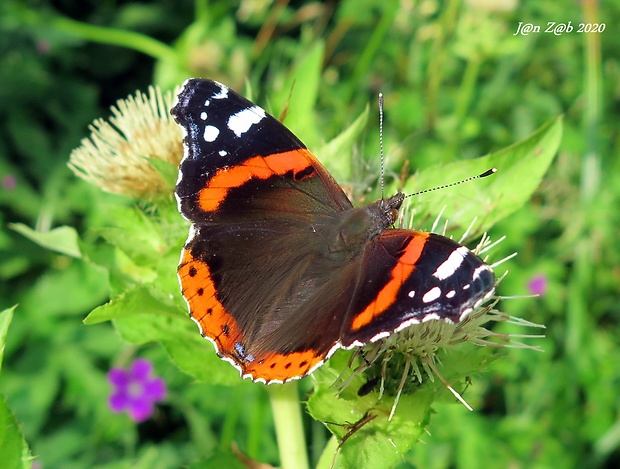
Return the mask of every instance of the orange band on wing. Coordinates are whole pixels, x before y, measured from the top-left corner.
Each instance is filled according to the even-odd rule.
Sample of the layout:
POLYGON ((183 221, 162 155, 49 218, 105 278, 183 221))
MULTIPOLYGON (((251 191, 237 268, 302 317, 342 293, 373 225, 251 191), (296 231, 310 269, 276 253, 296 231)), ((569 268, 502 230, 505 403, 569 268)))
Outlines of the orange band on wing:
POLYGON ((428 233, 417 233, 410 240, 401 256, 391 272, 391 277, 387 284, 377 294, 376 299, 354 318, 352 325, 353 330, 358 330, 363 327, 372 322, 374 318, 378 316, 384 312, 395 303, 401 285, 409 278, 415 267, 415 264, 421 256, 423 249, 429 235, 428 233))
POLYGON ((220 205, 225 199, 231 189, 240 187, 251 179, 267 179, 273 176, 280 176, 291 171, 295 173, 303 171, 312 166, 313 157, 307 149, 298 149, 290 151, 264 156, 255 156, 238 165, 220 169, 209 179, 207 187, 200 191, 198 201, 200 208, 205 212, 212 212, 218 209, 220 205))
POLYGON ((181 282, 183 295, 189 306, 191 316, 199 326, 203 336, 212 340, 215 344, 219 354, 233 361, 240 369, 244 376, 250 375, 253 380, 276 381, 286 381, 304 376, 321 363, 327 355, 327 351, 319 351, 311 350, 283 354, 275 351, 256 356, 251 356, 250 351, 245 355, 241 355, 239 347, 245 347, 245 337, 236 320, 225 308, 216 295, 216 288, 208 265, 197 258, 193 257, 189 249, 184 249, 178 271, 181 282))
POLYGON ((244 374, 250 374, 254 380, 261 379, 267 382, 274 381, 284 382, 291 379, 303 377, 325 360, 326 352, 317 355, 317 352, 313 350, 295 352, 284 354, 275 353, 264 357, 259 357, 253 362, 244 364, 244 374))
POLYGON ((219 353, 229 356, 231 351, 235 349, 235 343, 243 343, 243 335, 234 317, 229 314, 217 298, 215 286, 208 265, 192 256, 190 250, 184 249, 178 271, 182 287, 182 292, 189 306, 190 314, 200 327, 202 335, 209 338, 215 342, 219 353))

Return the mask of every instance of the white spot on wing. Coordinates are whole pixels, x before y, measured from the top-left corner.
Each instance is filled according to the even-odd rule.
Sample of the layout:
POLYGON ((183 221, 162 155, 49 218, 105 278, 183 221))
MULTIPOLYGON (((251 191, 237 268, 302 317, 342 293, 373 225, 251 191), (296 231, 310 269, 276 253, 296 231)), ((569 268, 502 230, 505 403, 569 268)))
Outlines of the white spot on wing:
POLYGON ((440 297, 441 293, 441 289, 438 287, 433 287, 427 292, 423 295, 422 300, 425 303, 429 303, 436 300, 436 299, 440 297))
POLYGON ((206 126, 205 125, 203 137, 206 142, 211 142, 215 141, 215 140, 219 134, 219 130, 217 127, 210 125, 206 126))
POLYGON ((207 119, 207 113, 204 111, 202 111, 200 115, 200 117, 201 119, 206 121, 207 119))
POLYGON ((453 298, 456 294, 455 290, 452 290, 445 294, 446 298, 453 298))
POLYGON ((231 115, 228 121, 228 128, 235 133, 236 136, 239 137, 249 130, 251 126, 260 122, 265 116, 265 111, 258 106, 252 106, 254 107, 247 108, 240 111, 235 114, 231 115))
POLYGON ((229 153, 225 150, 221 150, 218 152, 220 156, 225 156, 229 153))
POLYGON ((462 246, 457 249, 451 253, 447 260, 442 263, 432 275, 440 280, 444 280, 454 274, 456 270, 460 267, 469 251, 466 247, 462 246))
POLYGON ((466 308, 461 314, 459 318, 459 322, 464 320, 467 316, 468 317, 473 310, 473 308, 466 308))
POLYGON ((224 99, 228 97, 228 95, 229 89, 224 85, 220 83, 216 82, 215 83, 220 87, 220 91, 212 96, 212 99, 224 99))
POLYGON ((427 314, 422 320, 423 323, 428 322, 434 320, 439 320, 441 319, 440 316, 435 313, 429 313, 431 314, 427 314))
POLYGON ((415 290, 411 290, 408 294, 409 299, 410 298, 413 298, 415 295, 415 290))
POLYGON ((482 272, 490 270, 488 266, 486 265, 481 265, 481 266, 474 270, 472 278, 475 280, 480 277, 480 276, 482 272))

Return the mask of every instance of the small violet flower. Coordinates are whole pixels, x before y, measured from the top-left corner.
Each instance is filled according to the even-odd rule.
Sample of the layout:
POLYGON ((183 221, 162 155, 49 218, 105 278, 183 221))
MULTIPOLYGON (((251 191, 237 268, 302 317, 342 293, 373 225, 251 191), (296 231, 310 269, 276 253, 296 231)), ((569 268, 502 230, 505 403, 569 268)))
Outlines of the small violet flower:
POLYGON ((542 274, 537 274, 529 280, 528 285, 528 289, 531 294, 537 295, 541 297, 545 295, 547 289, 547 285, 548 281, 546 276, 542 274))
POLYGON ((16 189, 17 183, 16 177, 10 174, 7 174, 1 178, 1 188, 8 191, 16 189))
POLYGON ((166 386, 163 379, 152 376, 152 365, 150 361, 140 358, 133 361, 129 369, 113 368, 108 372, 108 380, 114 388, 109 398, 109 405, 112 412, 117 413, 127 411, 132 420, 139 422, 147 420, 153 413, 155 403, 163 400, 166 394, 166 386))

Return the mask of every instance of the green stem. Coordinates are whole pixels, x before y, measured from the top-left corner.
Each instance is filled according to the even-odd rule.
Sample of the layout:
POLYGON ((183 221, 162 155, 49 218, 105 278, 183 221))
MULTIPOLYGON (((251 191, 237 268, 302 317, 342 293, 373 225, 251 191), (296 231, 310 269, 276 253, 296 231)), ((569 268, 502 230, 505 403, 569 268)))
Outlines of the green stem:
POLYGON ((466 120, 467 114, 474 96, 476 84, 479 76, 481 60, 477 53, 473 53, 471 57, 469 57, 461 83, 458 95, 457 104, 455 109, 456 123, 456 132, 453 133, 451 144, 453 154, 458 154, 458 150, 461 146, 461 141, 463 134, 463 127, 466 120))
POLYGON ((358 58, 350 79, 349 81, 348 96, 343 102, 349 102, 360 87, 359 84, 363 76, 368 74, 371 67, 372 59, 385 43, 385 37, 388 32, 391 25, 392 25, 395 14, 394 8, 386 10, 380 20, 358 58))
POLYGON ((427 69, 426 102, 426 111, 427 122, 430 128, 434 128, 436 119, 439 113, 438 102, 439 93, 445 72, 445 61, 447 57, 449 48, 446 45, 449 39, 449 35, 455 31, 458 18, 458 13, 462 2, 458 0, 449 0, 443 10, 439 19, 439 34, 433 43, 427 69))
POLYGON ((339 442, 337 437, 333 436, 332 437, 327 444, 324 449, 320 459, 315 469, 332 469, 332 463, 335 461, 336 453, 338 449, 339 442))
POLYGON ((281 469, 308 469, 309 465, 307 455, 307 450, 302 420, 302 416, 298 394, 298 386, 296 380, 282 385, 271 385, 267 388, 269 394, 275 425, 280 458, 281 469))
POLYGON ((165 44, 147 36, 131 31, 91 25, 79 22, 68 18, 58 16, 53 19, 52 23, 57 29, 90 41, 119 46, 138 51, 159 60, 177 61, 177 56, 174 50, 165 44))
MULTIPOLYGON (((586 50, 585 59, 585 94, 584 119, 586 150, 582 160, 581 179, 581 198, 586 201, 591 200, 598 193, 602 171, 601 158, 599 150, 599 125, 601 120, 602 106, 601 49, 599 34, 584 34, 586 50)), ((583 5, 584 18, 587 23, 598 22, 598 0, 584 0, 583 5)))

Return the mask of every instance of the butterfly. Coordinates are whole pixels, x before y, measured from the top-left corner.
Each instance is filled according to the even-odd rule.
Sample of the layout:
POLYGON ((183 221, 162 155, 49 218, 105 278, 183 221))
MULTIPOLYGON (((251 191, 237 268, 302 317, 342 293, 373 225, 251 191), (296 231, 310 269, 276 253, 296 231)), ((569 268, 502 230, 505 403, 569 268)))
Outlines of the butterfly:
POLYGON ((470 250, 447 237, 431 233, 393 228, 405 196, 401 192, 363 207, 354 207, 342 188, 306 146, 285 126, 261 108, 219 82, 203 79, 186 80, 170 112, 183 131, 184 153, 175 190, 179 211, 192 224, 177 269, 183 295, 202 335, 214 343, 219 356, 239 369, 243 377, 266 383, 281 383, 309 375, 339 348, 349 349, 375 342, 412 325, 434 320, 458 323, 494 293, 495 277, 492 269, 470 250))

